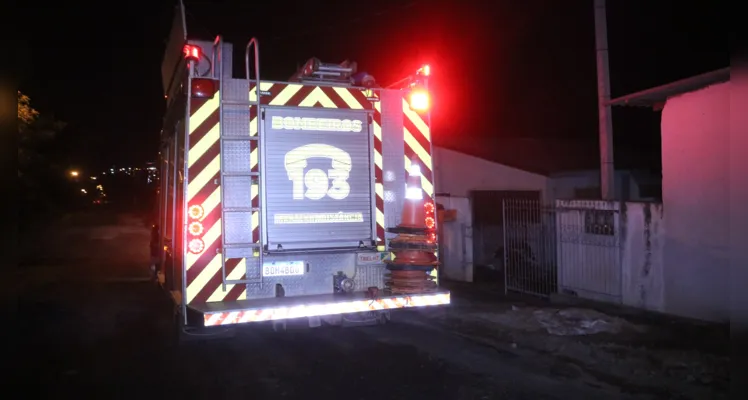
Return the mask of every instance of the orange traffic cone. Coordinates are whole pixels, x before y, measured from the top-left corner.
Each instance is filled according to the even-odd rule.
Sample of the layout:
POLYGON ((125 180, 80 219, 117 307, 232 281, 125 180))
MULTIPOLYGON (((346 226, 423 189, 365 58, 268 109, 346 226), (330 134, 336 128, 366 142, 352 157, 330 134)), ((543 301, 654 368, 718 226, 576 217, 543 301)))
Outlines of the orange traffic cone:
POLYGON ((399 234, 394 238, 389 240, 389 248, 393 255, 392 259, 385 261, 389 273, 386 277, 385 285, 388 291, 394 294, 424 293, 435 290, 438 286, 427 273, 439 265, 435 254, 436 244, 428 240, 428 228, 426 224, 426 204, 421 184, 421 171, 417 160, 412 160, 406 184, 406 192, 401 221, 397 227, 388 229, 388 232, 399 234))
POLYGON ((421 187, 421 174, 420 167, 416 160, 413 160, 409 169, 409 175, 406 184, 406 192, 400 226, 406 228, 426 230, 425 221, 425 211, 423 191, 421 187))

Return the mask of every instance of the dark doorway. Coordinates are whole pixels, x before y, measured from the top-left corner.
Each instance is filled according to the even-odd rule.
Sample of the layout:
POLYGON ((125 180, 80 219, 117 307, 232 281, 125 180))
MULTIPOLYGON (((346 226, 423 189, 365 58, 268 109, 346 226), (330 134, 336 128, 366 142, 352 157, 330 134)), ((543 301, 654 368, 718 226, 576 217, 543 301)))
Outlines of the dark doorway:
POLYGON ((521 201, 526 201, 530 204, 541 204, 541 191, 491 191, 477 190, 470 193, 473 218, 473 236, 474 282, 493 283, 503 286, 503 267, 504 257, 503 253, 504 235, 503 206, 504 200, 521 201))

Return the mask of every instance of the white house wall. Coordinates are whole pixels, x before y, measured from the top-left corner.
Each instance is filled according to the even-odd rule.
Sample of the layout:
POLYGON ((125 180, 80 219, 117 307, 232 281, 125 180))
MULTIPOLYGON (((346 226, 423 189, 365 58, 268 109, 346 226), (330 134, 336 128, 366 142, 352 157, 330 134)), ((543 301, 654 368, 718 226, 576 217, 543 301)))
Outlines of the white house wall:
POLYGON ((441 273, 443 277, 456 281, 473 282, 473 251, 472 228, 472 214, 469 199, 465 197, 439 196, 435 200, 449 210, 456 210, 457 216, 455 221, 444 222, 439 226, 440 236, 440 259, 442 263, 441 273))
POLYGON ((723 83, 668 99, 662 113, 661 130, 662 136, 663 192, 666 237, 664 252, 666 290, 665 295, 666 312, 707 320, 726 321, 728 316, 729 227, 730 223, 729 182, 729 83, 723 83))
POLYGON ((453 196, 469 197, 470 191, 477 190, 515 190, 542 191, 543 196, 547 195, 549 184, 549 178, 545 176, 528 172, 451 150, 439 147, 434 147, 434 158, 436 178, 436 191, 442 193, 448 193, 453 196))

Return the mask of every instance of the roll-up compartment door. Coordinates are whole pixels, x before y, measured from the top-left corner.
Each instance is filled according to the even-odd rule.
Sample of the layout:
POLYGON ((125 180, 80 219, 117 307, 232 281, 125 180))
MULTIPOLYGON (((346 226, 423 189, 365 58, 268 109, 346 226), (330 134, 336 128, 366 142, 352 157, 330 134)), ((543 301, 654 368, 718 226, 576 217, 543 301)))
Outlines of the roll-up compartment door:
POLYGON ((268 250, 273 251, 280 250, 359 247, 362 242, 368 247, 374 238, 372 222, 372 171, 369 126, 366 112, 354 110, 324 109, 266 108, 264 118, 264 181, 266 230, 268 250))

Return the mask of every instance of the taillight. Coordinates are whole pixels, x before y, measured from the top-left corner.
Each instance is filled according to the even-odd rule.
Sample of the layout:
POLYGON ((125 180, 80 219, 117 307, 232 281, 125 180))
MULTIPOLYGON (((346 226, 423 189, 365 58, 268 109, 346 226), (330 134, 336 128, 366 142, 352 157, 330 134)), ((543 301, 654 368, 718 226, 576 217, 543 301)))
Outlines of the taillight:
POLYGON ((204 250, 205 246, 203 240, 199 238, 194 238, 189 241, 188 245, 188 249, 191 253, 195 254, 199 254, 200 253, 204 250))
POLYGON ((212 79, 200 78, 193 78, 190 85, 191 89, 191 97, 196 98, 211 98, 215 95, 216 89, 216 81, 212 79))
POLYGON ((188 227, 188 231, 191 235, 196 236, 200 236, 204 233, 204 228, 201 222, 197 221, 193 221, 195 222, 190 223, 188 227))
POLYGON ((425 219, 425 225, 428 231, 428 239, 431 243, 436 241, 436 232, 434 231, 436 224, 436 219, 434 202, 429 201, 424 203, 425 219))
POLYGON ((205 244, 201 237, 204 233, 204 227, 201 221, 204 216, 204 209, 199 205, 193 205, 188 208, 188 217, 189 219, 187 227, 187 232, 189 236, 187 245, 189 253, 198 254, 205 250, 205 244))
POLYGON ((188 217, 191 219, 196 220, 200 220, 204 215, 204 209, 199 205, 193 205, 189 207, 188 212, 188 217))

